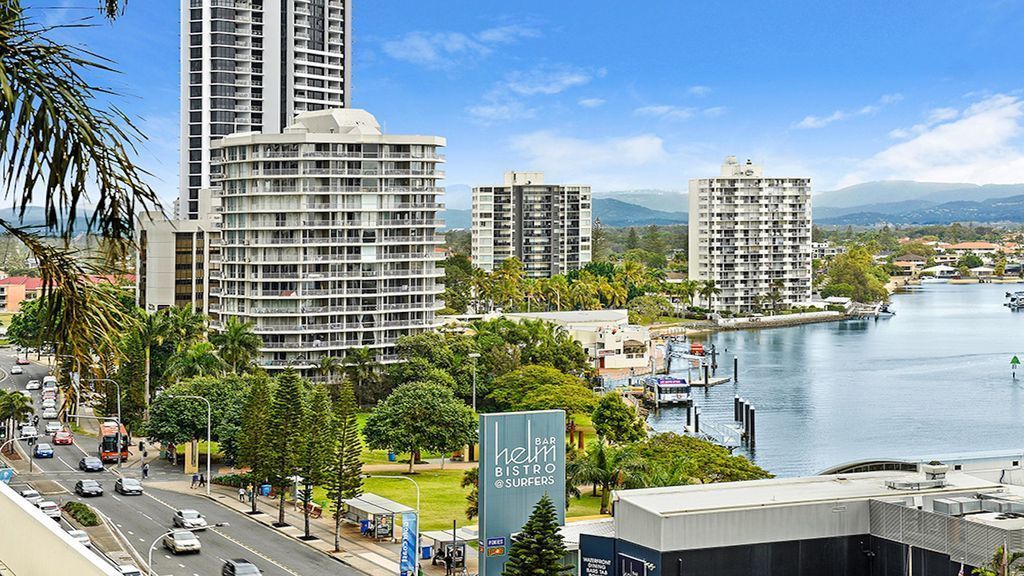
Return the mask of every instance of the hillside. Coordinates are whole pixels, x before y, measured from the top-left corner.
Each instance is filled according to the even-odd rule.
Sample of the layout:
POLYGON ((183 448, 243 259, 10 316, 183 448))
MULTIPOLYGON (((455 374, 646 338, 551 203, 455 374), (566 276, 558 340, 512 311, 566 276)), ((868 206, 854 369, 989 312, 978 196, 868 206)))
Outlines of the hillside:
POLYGON ((888 210, 875 210, 871 207, 915 201, 936 204, 958 201, 982 201, 986 199, 1004 198, 1024 194, 1024 184, 986 185, 905 181, 874 181, 816 194, 812 200, 816 208, 841 208, 852 209, 849 213, 878 211, 882 213, 893 213, 888 210))
POLYGON ((657 210, 611 198, 593 198, 593 217, 601 220, 602 225, 614 227, 658 225, 686 224, 689 216, 684 212, 673 212, 657 210))
POLYGON ((612 199, 657 211, 684 212, 688 211, 688 193, 669 190, 647 189, 633 190, 602 192, 594 193, 593 198, 598 199, 612 199))
POLYGON ((992 198, 980 201, 960 200, 942 203, 896 213, 886 213, 875 210, 859 211, 832 217, 818 217, 818 209, 815 210, 815 224, 826 226, 870 226, 884 223, 902 225, 950 224, 956 222, 1015 223, 1024 223, 1024 194, 1006 198, 992 198))

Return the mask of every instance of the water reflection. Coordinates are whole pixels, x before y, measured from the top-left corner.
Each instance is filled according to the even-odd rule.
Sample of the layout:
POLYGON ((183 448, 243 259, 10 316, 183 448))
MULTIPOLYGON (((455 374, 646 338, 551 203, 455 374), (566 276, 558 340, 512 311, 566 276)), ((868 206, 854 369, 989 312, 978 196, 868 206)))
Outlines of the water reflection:
MULTIPOLYGON (((1008 361, 1015 353, 1024 356, 1024 341, 1020 338, 1024 317, 1003 306, 1005 291, 1013 286, 932 284, 894 298, 895 318, 847 321, 778 329, 720 333, 709 338, 721 353, 719 374, 731 374, 733 356, 740 360, 740 381, 696 392, 696 404, 702 408, 702 419, 723 422, 731 420, 734 394, 746 398, 757 408, 757 451, 750 455, 758 464, 783 477, 815 473, 828 466, 864 457, 925 455, 1021 447, 1024 442, 1023 369, 1017 381, 1012 380, 1008 361)), ((657 430, 680 431, 685 423, 685 412, 670 408, 650 419, 657 430)))

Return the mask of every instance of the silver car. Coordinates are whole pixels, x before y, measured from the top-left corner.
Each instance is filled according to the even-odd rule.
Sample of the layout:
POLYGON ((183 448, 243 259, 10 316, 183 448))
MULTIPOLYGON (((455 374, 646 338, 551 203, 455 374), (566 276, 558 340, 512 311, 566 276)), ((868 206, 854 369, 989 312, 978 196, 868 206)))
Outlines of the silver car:
POLYGON ((88 534, 83 530, 71 530, 67 533, 77 541, 87 547, 91 547, 91 540, 88 534))
POLYGON ((168 550, 175 554, 186 552, 192 552, 199 553, 201 549, 201 545, 197 536, 188 530, 178 530, 164 536, 163 541, 163 546, 168 550))
POLYGON ((173 517, 173 524, 175 528, 179 528, 205 530, 207 527, 207 522, 204 516, 197 511, 192 509, 184 509, 176 511, 173 517))
POLYGON ((42 501, 42 497, 38 491, 31 489, 25 489, 20 492, 20 495, 29 502, 35 505, 42 501))

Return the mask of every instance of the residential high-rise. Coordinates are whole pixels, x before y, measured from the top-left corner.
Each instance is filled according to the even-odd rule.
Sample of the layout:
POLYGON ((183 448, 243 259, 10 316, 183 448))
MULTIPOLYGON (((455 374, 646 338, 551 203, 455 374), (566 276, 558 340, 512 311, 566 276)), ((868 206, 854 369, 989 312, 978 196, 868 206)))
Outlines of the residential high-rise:
POLYGON ((474 187, 472 197, 472 258, 475 265, 490 272, 504 260, 513 257, 517 258, 523 263, 525 276, 536 278, 549 277, 556 274, 564 274, 587 265, 591 259, 591 191, 590 186, 545 184, 543 172, 506 172, 504 185, 474 187))
POLYGON ((741 312, 758 311, 771 293, 779 294, 783 305, 803 304, 811 299, 811 184, 809 178, 781 178, 765 176, 761 167, 748 160, 742 164, 730 156, 725 160, 718 178, 695 179, 689 181, 689 279, 694 280, 713 280, 720 291, 713 299, 715 309, 741 312))
POLYGON ((200 196, 210 185, 209 163, 210 145, 217 139, 236 132, 279 133, 300 112, 349 106, 350 0, 181 0, 181 99, 180 194, 177 210, 178 219, 202 219, 200 196))
POLYGON ((210 309, 215 329, 232 317, 255 323, 254 330, 263 340, 261 365, 270 368, 289 366, 311 369, 323 355, 343 356, 347 349, 369 347, 377 352, 379 361, 395 360, 393 348, 398 336, 437 327, 434 313, 444 305, 437 297, 443 290, 438 262, 443 258, 443 236, 438 234, 442 172, 436 168, 444 160, 437 150, 445 145, 444 137, 383 134, 375 118, 365 110, 339 109, 300 114, 282 134, 234 134, 214 142, 213 182, 223 210, 219 304, 210 309))

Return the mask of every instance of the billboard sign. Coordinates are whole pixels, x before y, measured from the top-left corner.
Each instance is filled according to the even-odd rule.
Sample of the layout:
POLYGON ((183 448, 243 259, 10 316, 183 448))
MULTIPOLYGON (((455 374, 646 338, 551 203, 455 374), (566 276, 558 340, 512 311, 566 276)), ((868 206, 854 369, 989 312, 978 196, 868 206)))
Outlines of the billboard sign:
POLYGON ((402 546, 400 556, 400 576, 415 576, 417 573, 417 522, 418 518, 416 512, 403 512, 401 516, 402 520, 402 546))
POLYGON ((564 524, 565 502, 565 412, 560 410, 487 414, 480 415, 479 435, 480 453, 479 466, 479 516, 480 538, 487 545, 481 547, 479 560, 480 576, 500 576, 512 544, 512 534, 519 532, 540 499, 547 494, 552 501, 560 523, 564 524))

